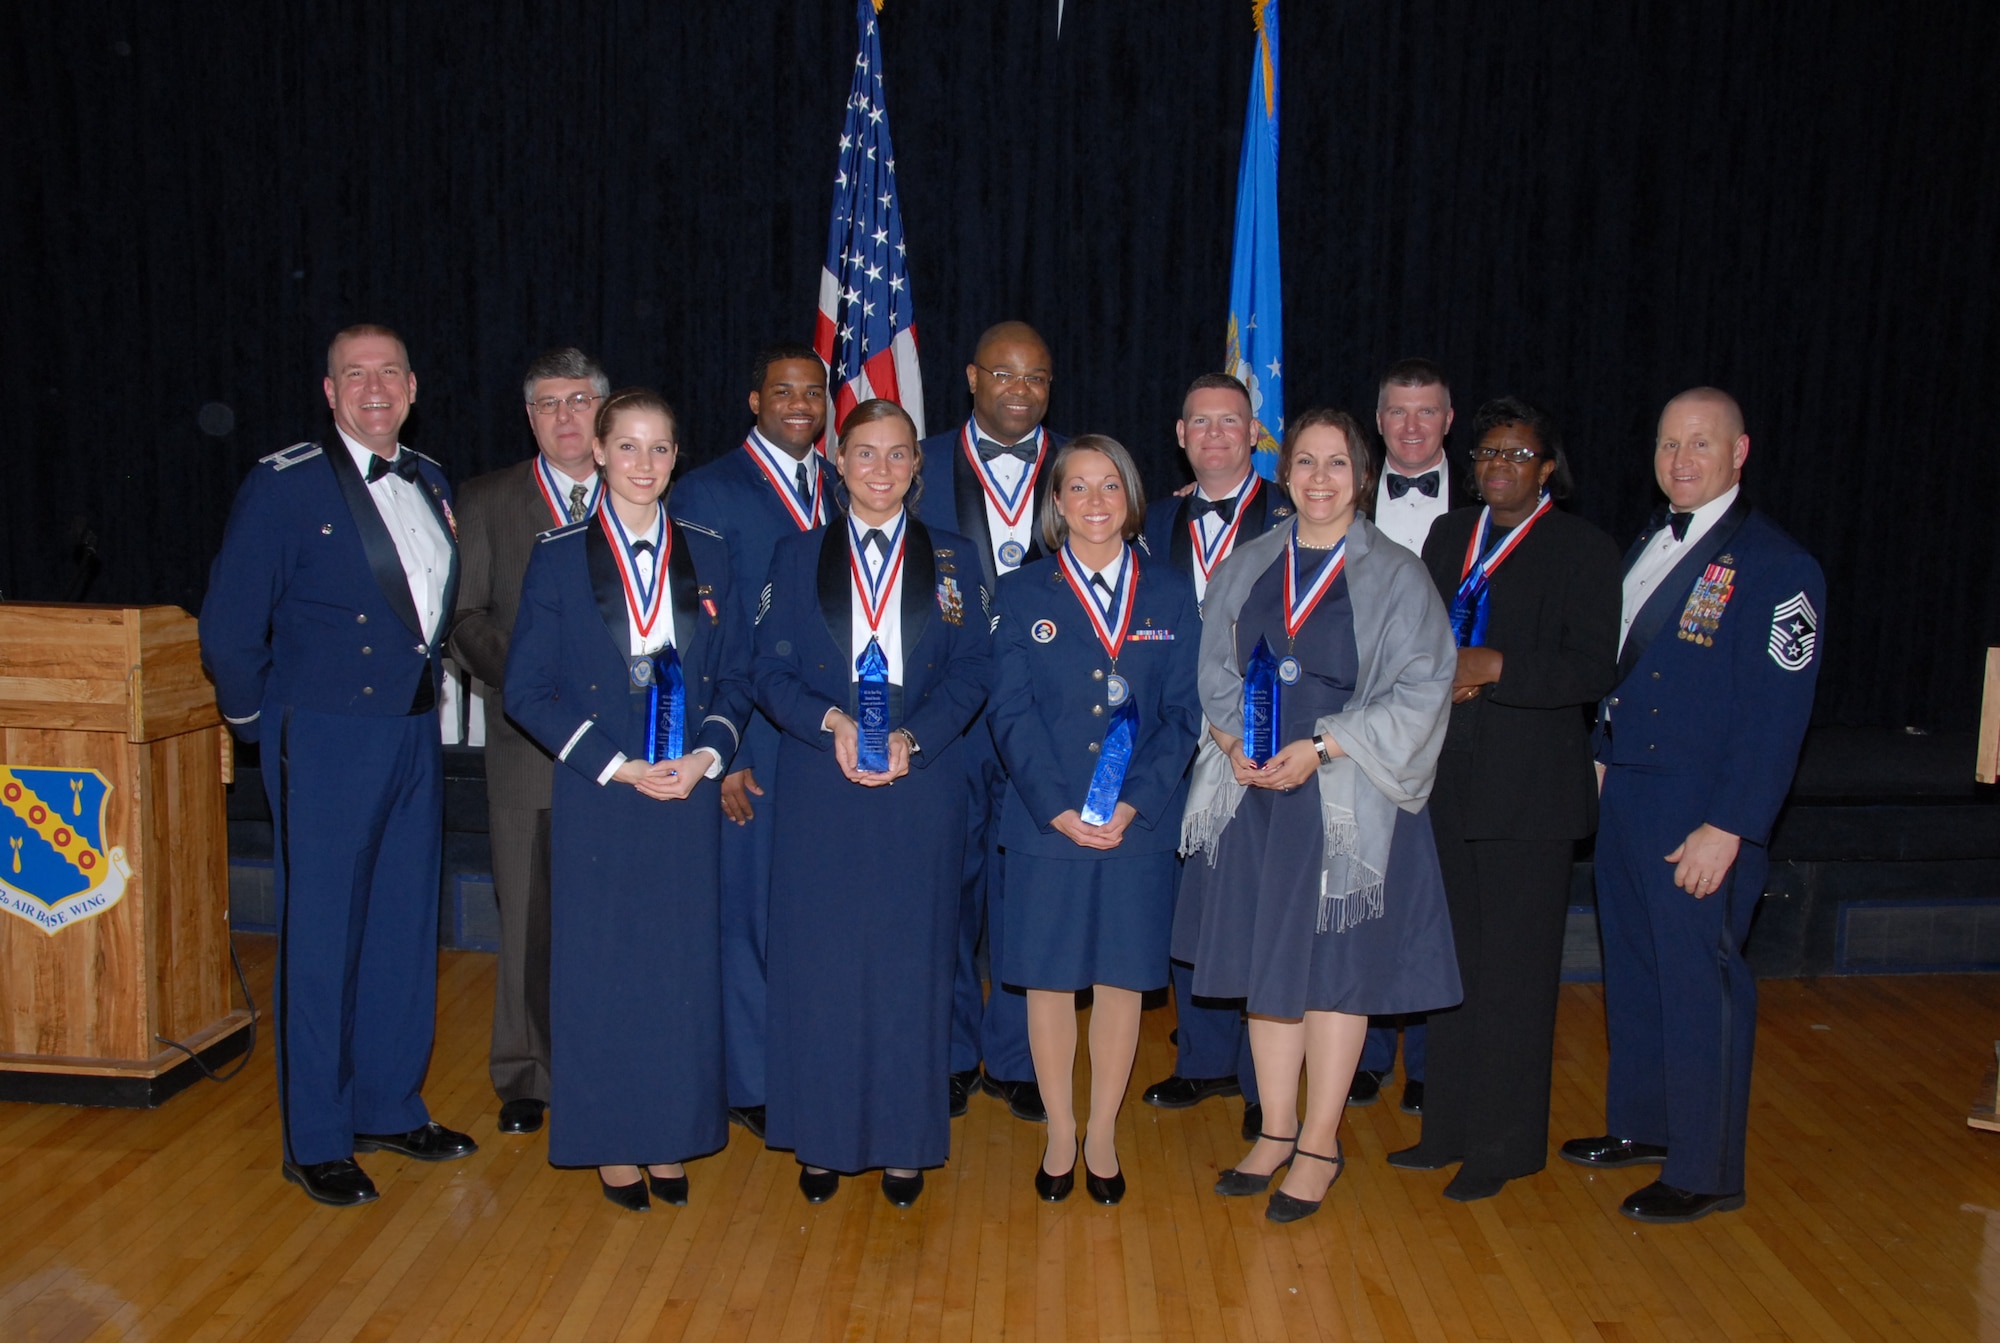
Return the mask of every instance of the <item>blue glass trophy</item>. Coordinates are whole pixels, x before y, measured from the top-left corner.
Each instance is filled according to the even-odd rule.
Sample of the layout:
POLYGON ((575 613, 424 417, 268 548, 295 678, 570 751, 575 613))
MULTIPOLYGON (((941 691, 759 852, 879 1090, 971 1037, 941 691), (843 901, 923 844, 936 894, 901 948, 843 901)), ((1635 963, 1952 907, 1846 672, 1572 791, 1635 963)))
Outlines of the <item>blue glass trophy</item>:
POLYGON ((686 701, 684 675, 677 651, 670 645, 653 656, 654 672, 648 688, 647 749, 646 757, 649 764, 680 758, 685 755, 686 701))
POLYGON ((1262 767, 1277 753, 1281 692, 1277 661, 1266 640, 1261 636, 1245 668, 1243 696, 1243 750, 1253 764, 1262 767))
POLYGON ((858 681, 856 686, 858 718, 857 769, 862 772, 883 773, 888 771, 889 693, 886 658, 877 639, 872 638, 857 660, 858 681))
POLYGON ((1111 714, 1094 773, 1080 815, 1085 824, 1102 825, 1112 820, 1131 759, 1136 734, 1137 712, 1129 696, 1111 714))

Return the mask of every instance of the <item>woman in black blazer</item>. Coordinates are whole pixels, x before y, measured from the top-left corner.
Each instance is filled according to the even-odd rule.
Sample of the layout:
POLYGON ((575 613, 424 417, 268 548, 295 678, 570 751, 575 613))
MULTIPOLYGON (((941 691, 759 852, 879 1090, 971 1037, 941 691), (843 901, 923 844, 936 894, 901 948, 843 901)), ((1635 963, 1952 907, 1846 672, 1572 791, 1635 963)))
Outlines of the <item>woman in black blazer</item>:
POLYGON ((1571 486, 1556 429, 1544 413, 1510 397, 1482 405, 1475 417, 1472 483, 1483 503, 1453 511, 1431 528, 1422 558, 1450 611, 1459 648, 1452 711, 1430 807, 1465 995, 1459 1007, 1430 1014, 1428 1078, 1421 1142, 1388 1158, 1401 1169, 1428 1170, 1462 1162, 1444 1194, 1461 1202, 1491 1197, 1509 1180, 1541 1170, 1546 1161, 1553 1030, 1574 842, 1595 829, 1597 797, 1585 713, 1613 685, 1621 611, 1620 556, 1603 531, 1552 506, 1571 486))

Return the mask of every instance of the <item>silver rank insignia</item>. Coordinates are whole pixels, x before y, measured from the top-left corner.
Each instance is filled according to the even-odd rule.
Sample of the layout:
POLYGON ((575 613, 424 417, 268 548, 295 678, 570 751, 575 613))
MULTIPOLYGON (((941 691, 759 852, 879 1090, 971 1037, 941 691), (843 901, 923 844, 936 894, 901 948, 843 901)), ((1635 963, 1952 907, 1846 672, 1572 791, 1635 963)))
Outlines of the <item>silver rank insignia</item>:
POLYGON ((1801 592, 1775 607, 1769 638, 1769 652, 1775 663, 1784 670, 1791 672, 1801 671, 1811 664, 1816 649, 1817 615, 1807 596, 1801 592))

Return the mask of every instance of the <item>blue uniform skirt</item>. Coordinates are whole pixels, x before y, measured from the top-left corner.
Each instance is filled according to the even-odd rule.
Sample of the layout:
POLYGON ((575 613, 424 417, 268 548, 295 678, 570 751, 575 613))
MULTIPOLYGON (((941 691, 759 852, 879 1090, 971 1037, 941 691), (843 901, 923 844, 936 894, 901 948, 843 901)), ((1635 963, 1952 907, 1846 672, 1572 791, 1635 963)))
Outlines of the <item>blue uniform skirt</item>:
POLYGON ((1168 943, 1174 915, 1177 859, 1172 851, 1121 855, 1116 849, 1102 854, 1079 849, 1077 859, 1037 856, 1009 850, 1005 860, 1004 960, 998 975, 1004 983, 1025 989, 1079 990, 1098 983, 1142 992, 1165 986, 1168 975, 1168 943))

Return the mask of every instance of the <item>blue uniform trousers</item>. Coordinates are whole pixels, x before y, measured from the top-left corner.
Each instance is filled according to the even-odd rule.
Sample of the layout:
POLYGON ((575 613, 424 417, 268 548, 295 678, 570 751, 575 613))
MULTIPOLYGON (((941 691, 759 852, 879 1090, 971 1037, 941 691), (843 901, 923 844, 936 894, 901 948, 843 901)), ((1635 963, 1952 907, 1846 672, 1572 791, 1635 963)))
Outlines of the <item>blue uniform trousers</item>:
POLYGON ((1401 1032, 1405 1081, 1423 1082, 1425 1075, 1426 1045, 1427 1034, 1423 1016, 1414 1014, 1406 1017, 1371 1018, 1371 1022, 1385 1022, 1391 1024, 1370 1026, 1366 1033, 1363 1051, 1358 1067, 1362 1070, 1385 1074, 1393 1072, 1397 1050, 1397 1035, 1401 1032))
POLYGON ((1734 1194, 1744 1187, 1744 1151, 1756 1013, 1756 985, 1742 952, 1768 867, 1767 850, 1745 841, 1721 890, 1699 901, 1673 884, 1674 865, 1664 861, 1702 821, 1713 783, 1700 777, 1613 767, 1605 778, 1595 862, 1610 1057, 1606 1125, 1613 1136, 1667 1146, 1670 1155, 1660 1178, 1671 1186, 1695 1193, 1734 1194))
POLYGON ((1247 1032, 1240 1007, 1213 1007, 1196 1001, 1193 995, 1193 966, 1179 961, 1169 962, 1176 1010, 1177 1048, 1176 1074, 1185 1078, 1203 1079, 1234 1076, 1239 1081, 1246 1104, 1257 1104, 1259 1096, 1247 1032))
POLYGON ((971 794, 955 981, 951 1070, 964 1072, 983 1060, 987 1075, 1000 1081, 1030 1081, 1035 1077, 1027 1035, 1025 993, 1004 989, 997 968, 1003 964, 1005 855, 997 846, 998 821, 1008 786, 984 720, 974 724, 966 739, 971 794), (983 1000, 976 949, 983 928, 985 935, 990 992, 983 1000))
POLYGON ((436 716, 368 717, 329 714, 267 703, 262 711, 263 778, 273 817, 274 873, 279 939, 274 995, 275 1048, 285 1155, 293 1163, 309 1164, 352 1157, 354 1133, 402 1133, 429 1122, 421 1092, 434 1034, 443 794, 441 744, 436 716))
POLYGON ((745 735, 757 762, 752 774, 765 795, 749 797, 754 817, 744 826, 724 818, 720 848, 721 894, 721 972, 727 1104, 738 1109, 765 1104, 768 929, 773 840, 778 800, 777 763, 780 733, 760 712, 753 715, 745 735))

